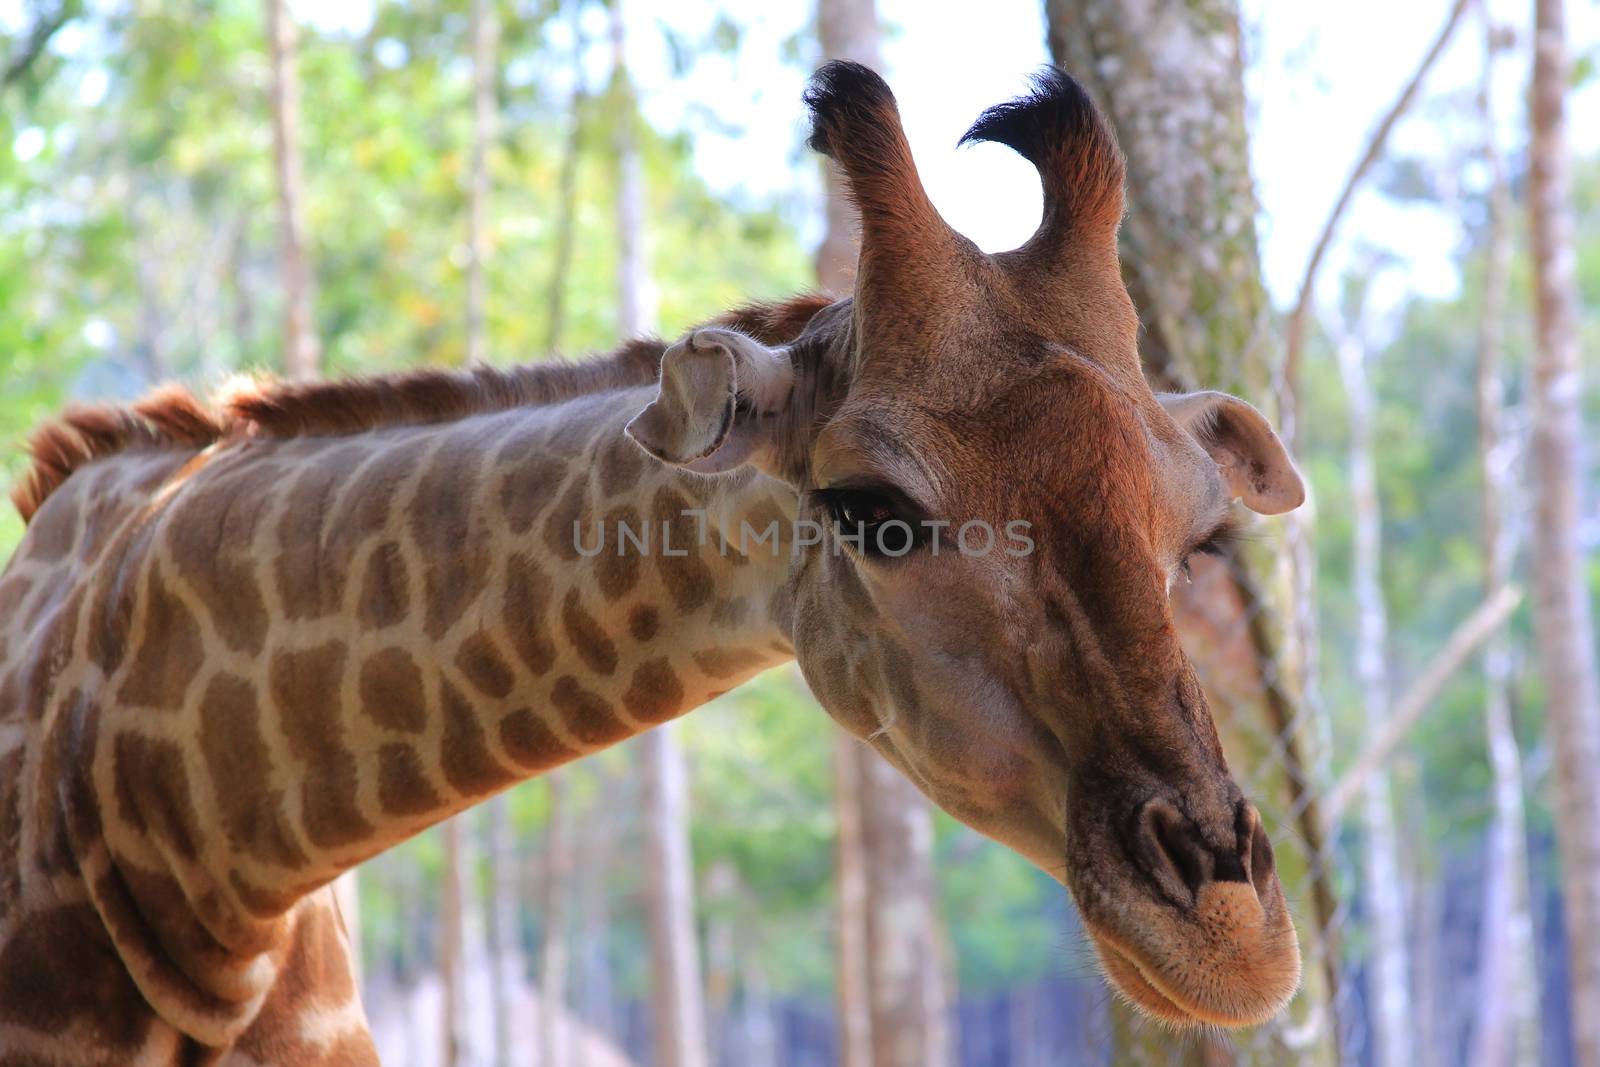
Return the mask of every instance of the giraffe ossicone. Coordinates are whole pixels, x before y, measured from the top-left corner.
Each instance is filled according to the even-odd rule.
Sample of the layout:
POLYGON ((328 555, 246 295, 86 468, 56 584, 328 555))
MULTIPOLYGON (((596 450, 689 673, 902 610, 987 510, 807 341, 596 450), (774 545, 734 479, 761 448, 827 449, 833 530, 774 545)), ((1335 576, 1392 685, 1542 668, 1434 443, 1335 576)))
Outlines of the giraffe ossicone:
POLYGON ((55 1064, 176 1063, 209 1056, 244 1063, 374 1062, 330 881, 346 868, 516 782, 649 729, 792 657, 833 719, 875 747, 946 811, 1025 856, 1071 890, 1110 980, 1142 1010, 1176 1025, 1252 1025, 1274 1014, 1298 984, 1297 941, 1262 822, 1229 773, 1203 691, 1177 640, 1166 588, 1191 553, 1216 547, 1236 521, 1234 499, 1264 514, 1287 510, 1304 494, 1293 464, 1259 412, 1221 394, 1156 397, 1138 367, 1136 318, 1116 260, 1123 170, 1112 134, 1076 82, 1049 69, 1029 96, 986 113, 967 136, 1009 143, 1039 167, 1046 203, 1040 230, 1018 250, 989 256, 947 226, 921 188, 890 89, 866 67, 831 63, 812 79, 813 145, 834 158, 863 214, 856 292, 746 307, 718 317, 673 346, 642 340, 588 363, 440 372, 318 384, 246 384, 211 407, 171 389, 129 409, 70 410, 34 438, 34 468, 15 493, 29 529, 0 579, 0 1058, 55 1064), (933 533, 1025 529, 1028 551, 940 552, 933 533), (589 552, 575 530, 653 530, 653 550, 589 552), (777 549, 738 540, 743 529, 772 531, 777 549))

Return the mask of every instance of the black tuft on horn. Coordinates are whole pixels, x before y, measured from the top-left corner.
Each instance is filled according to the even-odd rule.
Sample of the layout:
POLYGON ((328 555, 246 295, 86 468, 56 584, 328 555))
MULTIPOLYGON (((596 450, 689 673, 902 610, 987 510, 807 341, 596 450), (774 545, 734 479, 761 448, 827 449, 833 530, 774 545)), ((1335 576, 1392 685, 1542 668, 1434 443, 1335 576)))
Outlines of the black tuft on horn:
POLYGON ((810 148, 831 158, 839 158, 836 136, 853 128, 880 122, 886 108, 897 111, 891 89, 878 74, 862 64, 843 60, 828 62, 814 73, 803 93, 802 100, 811 113, 812 127, 807 143, 810 148))
POLYGON ((989 141, 1007 145, 1032 162, 1040 173, 1045 195, 1045 218, 1040 237, 1058 231, 1114 234, 1122 218, 1124 162, 1113 132, 1083 87, 1061 68, 1050 64, 1032 77, 1030 94, 985 110, 957 144, 989 141))

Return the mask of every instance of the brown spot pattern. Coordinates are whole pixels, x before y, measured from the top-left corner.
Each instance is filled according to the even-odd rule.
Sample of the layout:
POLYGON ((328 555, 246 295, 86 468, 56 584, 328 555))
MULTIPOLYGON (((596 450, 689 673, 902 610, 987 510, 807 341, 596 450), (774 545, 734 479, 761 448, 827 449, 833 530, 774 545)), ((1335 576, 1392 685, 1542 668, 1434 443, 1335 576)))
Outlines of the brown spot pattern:
POLYGON ((256 463, 229 480, 182 496, 167 527, 171 556, 177 565, 177 573, 205 609, 213 628, 231 650, 253 655, 261 652, 269 622, 265 603, 256 580, 252 541, 282 471, 274 465, 256 463))
POLYGON ((449 785, 465 796, 479 796, 510 783, 517 776, 494 759, 488 747, 484 730, 471 706, 457 689, 446 680, 441 685, 441 707, 443 714, 443 727, 440 752, 440 766, 449 785))
POLYGON ((121 819, 137 831, 154 836, 187 860, 197 857, 198 830, 194 818, 195 806, 190 790, 182 752, 177 744, 162 739, 124 732, 117 735, 113 747, 114 787, 121 819))
POLYGON ((531 557, 516 553, 508 562, 503 610, 505 625, 515 652, 524 665, 537 677, 547 673, 555 663, 556 650, 545 631, 547 610, 551 597, 551 583, 531 557))
POLYGON ((46 502, 30 520, 25 558, 42 562, 53 562, 66 558, 76 546, 79 506, 75 494, 67 493, 54 497, 46 502))
POLYGON ((763 664, 767 659, 759 652, 748 649, 711 648, 694 652, 693 659, 702 672, 713 678, 724 679, 748 672, 763 664))
POLYGON ((657 723, 667 720, 682 710, 684 691, 680 680, 666 658, 653 658, 639 665, 633 673, 629 687, 622 697, 623 704, 634 718, 642 722, 657 723))
POLYGON ((638 605, 631 611, 629 619, 629 631, 636 642, 643 643, 650 641, 657 633, 659 626, 659 613, 655 607, 648 605, 638 605))
POLYGON ((319 457, 318 462, 307 467, 294 483, 287 496, 290 503, 282 510, 277 529, 279 553, 274 563, 274 571, 284 616, 291 621, 319 618, 338 610, 348 572, 330 558, 323 545, 323 528, 335 496, 349 475, 345 467, 333 457, 319 457))
POLYGON ((501 742, 507 752, 521 767, 530 772, 545 769, 570 760, 580 755, 566 746, 548 726, 527 708, 519 708, 502 719, 499 729, 501 742))
POLYGON ((484 525, 473 520, 473 487, 478 480, 479 451, 468 441, 451 439, 431 457, 411 501, 411 533, 424 564, 425 634, 438 641, 486 587, 490 576, 489 533, 484 525))
POLYGON ((618 655, 615 645, 583 606, 578 591, 571 588, 564 599, 562 611, 562 622, 568 641, 586 665, 598 675, 609 676, 616 670, 618 655))
POLYGON ((222 673, 209 681, 199 707, 200 723, 198 741, 213 787, 213 793, 225 832, 231 845, 267 862, 288 867, 302 866, 306 861, 285 815, 282 790, 268 787, 272 771, 271 757, 260 728, 260 710, 252 684, 242 678, 222 673))
POLYGON ((610 446, 599 449, 596 458, 599 490, 604 497, 615 497, 633 488, 646 468, 646 455, 631 440, 620 434, 610 446))
POLYGON ((514 685, 514 677, 511 667, 500 654, 491 638, 483 632, 478 632, 465 639, 458 649, 455 661, 457 667, 471 684, 480 692, 487 696, 502 699, 509 695, 514 685))
POLYGON ((365 627, 380 629, 403 622, 409 613, 410 599, 407 568, 398 542, 386 541, 375 548, 368 558, 357 604, 357 618, 365 627))
POLYGON ((411 733, 421 733, 426 727, 426 697, 423 677, 409 652, 397 647, 389 647, 376 652, 363 662, 358 681, 358 689, 363 713, 374 722, 390 729, 411 733))
POLYGON ((443 807, 444 802, 428 781, 420 758, 411 746, 401 743, 387 743, 379 748, 379 802, 385 812, 392 815, 420 815, 443 807))
POLYGON ((21 818, 20 813, 21 771, 24 752, 20 747, 0 758, 0 854, 8 858, 0 866, 0 914, 7 913, 18 896, 21 864, 20 849, 21 818))
POLYGON ((629 505, 610 510, 601 522, 604 535, 603 550, 592 560, 600 592, 609 602, 619 599, 637 584, 641 567, 641 553, 622 537, 621 530, 625 527, 642 535, 646 532, 638 512, 629 505))
MULTIPOLYGON (((550 455, 523 454, 521 449, 506 449, 497 461, 497 466, 504 468, 509 463, 510 467, 502 477, 500 485, 500 504, 510 531, 521 536, 531 530, 538 518, 558 495, 567 466, 564 460, 550 455)), ((528 448, 543 448, 542 440, 530 440, 528 448)))
POLYGON ((546 545, 555 558, 567 562, 573 562, 580 558, 576 543, 575 528, 592 538, 590 513, 587 506, 587 480, 581 474, 574 478, 558 500, 545 525, 544 534, 546 545))
POLYGON ((677 609, 685 613, 692 612, 707 603, 713 592, 713 578, 709 566, 697 555, 700 526, 694 515, 683 513, 692 510, 690 502, 672 488, 661 488, 654 497, 652 514, 655 530, 662 539, 654 556, 659 574, 677 609), (674 552, 689 552, 687 556, 667 555, 668 547, 674 552))
POLYGON ((0 951, 0 1022, 41 1033, 60 1033, 78 1024, 89 1027, 96 1041, 110 1051, 130 1056, 144 1041, 154 1017, 114 949, 93 907, 86 903, 54 908, 32 915, 16 929, 0 951))
POLYGON ((127 675, 118 692, 118 699, 125 704, 175 710, 180 709, 189 685, 195 678, 202 664, 203 648, 198 624, 189 610, 166 587, 158 568, 152 567, 147 580, 144 601, 143 627, 140 644, 127 675))
POLYGON ((557 679, 551 693, 550 702, 562 714, 562 721, 567 731, 586 746, 609 745, 630 735, 630 729, 616 714, 611 705, 600 696, 586 689, 571 675, 563 675, 557 679))
POLYGON ((339 691, 346 654, 344 642, 332 641, 303 650, 282 652, 271 660, 268 671, 269 691, 278 710, 292 754, 306 765, 301 787, 302 823, 306 837, 316 847, 335 848, 355 842, 374 832, 357 807, 357 770, 354 758, 343 748, 339 691))

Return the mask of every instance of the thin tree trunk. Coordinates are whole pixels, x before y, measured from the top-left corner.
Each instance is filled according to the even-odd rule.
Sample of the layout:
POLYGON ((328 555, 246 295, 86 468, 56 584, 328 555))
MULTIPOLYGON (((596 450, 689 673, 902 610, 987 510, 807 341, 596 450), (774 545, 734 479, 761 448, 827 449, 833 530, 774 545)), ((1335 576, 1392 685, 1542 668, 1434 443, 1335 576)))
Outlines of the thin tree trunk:
MULTIPOLYGON (((932 864, 933 809, 928 801, 877 753, 840 732, 834 740, 835 803, 839 824, 837 884, 837 1025, 842 1067, 884 1067, 942 1065, 952 1062, 949 977, 942 960, 937 893, 932 864)), ((824 290, 843 295, 853 288, 859 236, 858 219, 833 163, 824 161, 826 231, 816 253, 817 278, 824 290)), ((848 59, 881 70, 881 30, 874 0, 816 0, 816 30, 825 59, 848 59)))
POLYGON ((1532 468, 1535 497, 1532 552, 1535 572, 1534 623, 1547 702, 1548 728, 1554 755, 1554 811, 1560 852, 1576 1062, 1582 1067, 1600 1067, 1600 714, 1592 622, 1583 551, 1579 539, 1582 440, 1579 299, 1575 271, 1574 227, 1566 126, 1566 101, 1570 77, 1563 0, 1534 0, 1535 21, 1529 194, 1536 297, 1536 344, 1532 370, 1532 468))
POLYGON ((517 850, 509 803, 509 794, 502 793, 491 800, 486 807, 489 868, 488 934, 490 995, 494 1026, 494 1061, 498 1067, 510 1067, 516 1060, 513 1044, 513 1019, 522 982, 523 966, 518 930, 516 879, 517 850))
POLYGON ((573 256, 577 217, 577 180, 589 96, 585 78, 584 63, 587 41, 582 22, 584 0, 565 0, 570 5, 573 37, 572 67, 574 83, 569 106, 567 136, 558 177, 557 203, 555 210, 555 250, 550 281, 547 287, 546 334, 545 351, 552 354, 560 350, 565 328, 567 283, 573 256))
MULTIPOLYGON (((596 774, 595 796, 606 799, 589 807, 583 843, 574 856, 579 866, 575 879, 580 893, 578 954, 581 961, 580 991, 581 1017, 601 1034, 614 1034, 616 1030, 613 985, 608 948, 610 921, 608 887, 611 877, 611 862, 619 830, 617 809, 629 807, 612 801, 621 786, 613 781, 605 767, 597 762, 590 764, 596 774)), ((583 1067, 588 1049, 587 1041, 579 1047, 574 1067, 583 1067)))
POLYGON ((443 989, 443 1067, 477 1064, 470 1019, 471 996, 468 987, 473 961, 473 948, 483 937, 475 905, 476 853, 467 814, 451 817, 442 824, 443 862, 441 904, 440 972, 443 989))
POLYGON ((836 853, 836 1004, 840 1067, 872 1067, 872 1018, 870 988, 870 966, 867 933, 868 921, 867 861, 862 828, 861 766, 869 752, 858 741, 841 730, 834 731, 833 758, 836 814, 839 838, 836 853))
MULTIPOLYGON (((1381 582, 1381 514, 1372 441, 1374 400, 1367 373, 1365 347, 1352 329, 1338 344, 1338 360, 1345 387, 1349 417, 1349 460, 1354 532, 1353 584, 1357 611, 1357 676, 1369 739, 1379 736, 1389 716, 1387 664, 1387 614, 1381 582)), ((1378 1067, 1411 1067, 1413 1026, 1405 897, 1388 770, 1381 769, 1367 779, 1363 792, 1364 844, 1365 859, 1363 889, 1371 930, 1368 954, 1378 1067)))
POLYGON ((656 301, 650 271, 645 220, 645 191, 636 134, 637 108, 626 60, 626 35, 622 0, 611 0, 610 34, 613 53, 612 113, 615 121, 614 142, 617 170, 617 195, 619 332, 624 338, 639 335, 654 327, 656 301))
POLYGON ((569 770, 558 769, 546 775, 549 805, 541 882, 544 935, 541 951, 539 983, 541 1062, 545 1067, 567 1067, 573 1044, 568 1030, 567 979, 569 952, 567 912, 572 855, 569 828, 569 770))
POLYGON ((951 1062, 951 1044, 944 987, 945 968, 940 957, 937 933, 939 921, 932 867, 933 823, 930 807, 912 783, 875 752, 864 752, 860 761, 860 789, 863 846, 867 858, 868 924, 873 1067, 941 1067, 951 1062))
MULTIPOLYGON (((693 863, 689 838, 688 771, 677 737, 677 723, 667 723, 645 734, 639 744, 644 766, 646 829, 651 876, 647 891, 652 968, 651 1008, 655 1067, 706 1067, 709 1063, 703 984, 696 927, 696 906, 693 863)), ((621 0, 610 0, 610 34, 613 51, 612 110, 617 125, 614 144, 617 169, 616 219, 619 237, 618 288, 618 327, 623 337, 643 334, 654 327, 655 311, 646 244, 645 195, 635 129, 638 118, 626 57, 626 24, 621 0)))
POLYGON ((647 827, 650 880, 647 890, 652 970, 651 1000, 654 1058, 657 1067, 705 1067, 709 1064, 700 966, 695 921, 695 895, 688 829, 687 769, 675 735, 677 726, 669 722, 645 735, 641 743, 645 766, 647 827))
MULTIPOLYGON (((1140 355, 1153 382, 1163 389, 1221 388, 1261 402, 1268 397, 1279 350, 1259 261, 1245 111, 1237 0, 1045 0, 1051 57, 1080 79, 1107 112, 1127 158, 1128 215, 1121 234, 1125 278, 1144 322, 1140 355)), ((1337 1059, 1335 1017, 1339 973, 1334 928, 1338 915, 1316 793, 1325 776, 1325 724, 1307 695, 1309 655, 1293 654, 1296 610, 1313 619, 1311 601, 1267 580, 1273 561, 1249 552, 1231 563, 1196 561, 1193 585, 1180 587, 1175 597, 1177 623, 1209 695, 1229 759, 1272 829, 1280 877, 1296 909, 1306 964, 1301 992, 1284 1015, 1259 1031, 1234 1055, 1255 1062, 1325 1063, 1337 1059)), ((1161 1030, 1117 1021, 1113 1025, 1117 1054, 1130 1062, 1164 1062, 1172 1047, 1161 1030)), ((1194 1045, 1192 1054, 1214 1060, 1230 1055, 1221 1045, 1194 1045)))
POLYGON ((294 378, 314 378, 321 372, 321 352, 313 318, 313 288, 304 217, 304 187, 300 133, 299 87, 296 66, 296 28, 286 0, 264 0, 271 71, 270 96, 279 221, 280 263, 284 305, 283 358, 285 373, 294 378))
MULTIPOLYGON (((1479 954, 1479 977, 1471 1049, 1473 1067, 1525 1066, 1539 1062, 1538 975, 1534 957, 1521 759, 1511 715, 1512 664, 1509 643, 1502 626, 1484 649, 1486 747, 1491 771, 1492 819, 1489 832, 1479 954)), ((1502 331, 1511 254, 1510 228, 1511 196, 1497 134, 1494 99, 1497 51, 1496 29, 1486 4, 1479 4, 1486 38, 1479 104, 1484 132, 1484 156, 1490 172, 1486 261, 1479 325, 1477 380, 1478 452, 1482 485, 1481 518, 1485 595, 1490 598, 1509 584, 1514 547, 1505 518, 1513 448, 1505 433, 1502 331)))
POLYGON ((496 122, 496 52, 498 26, 494 0, 472 0, 471 25, 474 109, 471 153, 468 221, 466 307, 467 361, 471 364, 486 363, 489 357, 487 325, 487 263, 490 252, 489 205, 491 190, 488 155, 495 138, 496 122))

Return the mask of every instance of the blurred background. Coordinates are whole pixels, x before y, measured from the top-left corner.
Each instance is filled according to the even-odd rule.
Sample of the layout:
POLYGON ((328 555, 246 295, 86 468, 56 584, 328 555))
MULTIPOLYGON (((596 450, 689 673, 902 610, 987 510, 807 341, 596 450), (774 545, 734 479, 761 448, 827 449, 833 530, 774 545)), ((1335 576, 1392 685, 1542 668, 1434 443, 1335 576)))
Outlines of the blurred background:
MULTIPOLYGON (((736 5, 700 0, 0 0, 0 465, 17 475, 26 431, 67 401, 132 397, 171 377, 204 387, 242 368, 334 375, 600 351, 639 330, 672 334, 737 302, 851 283, 850 210, 804 142, 801 86, 825 57, 870 61, 895 87, 924 180, 945 217, 989 251, 1021 244, 1038 221, 1034 170, 1001 146, 953 147, 965 126, 1052 57, 1082 78, 1108 111, 1130 160, 1125 274, 1145 322, 1143 357, 1158 386, 1230 388, 1276 419, 1313 485, 1309 507, 1259 528, 1234 559, 1200 562, 1174 599, 1237 774, 1266 816, 1305 947, 1304 989, 1281 1019, 1250 1033, 1178 1035, 1135 1018, 1104 986, 1065 892, 1017 857, 939 813, 819 712, 794 669, 777 670, 658 733, 527 784, 366 864, 341 885, 358 920, 367 1008, 387 1064, 427 1067, 1126 1064, 1600 1065, 1600 729, 1589 600, 1600 584, 1597 473, 1580 446, 1596 414, 1600 278, 1600 3, 1571 0, 1266 5, 1265 0, 985 0, 983 4, 809 0, 736 5)), ((0 561, 22 534, 10 510, 0 514, 0 561)))

